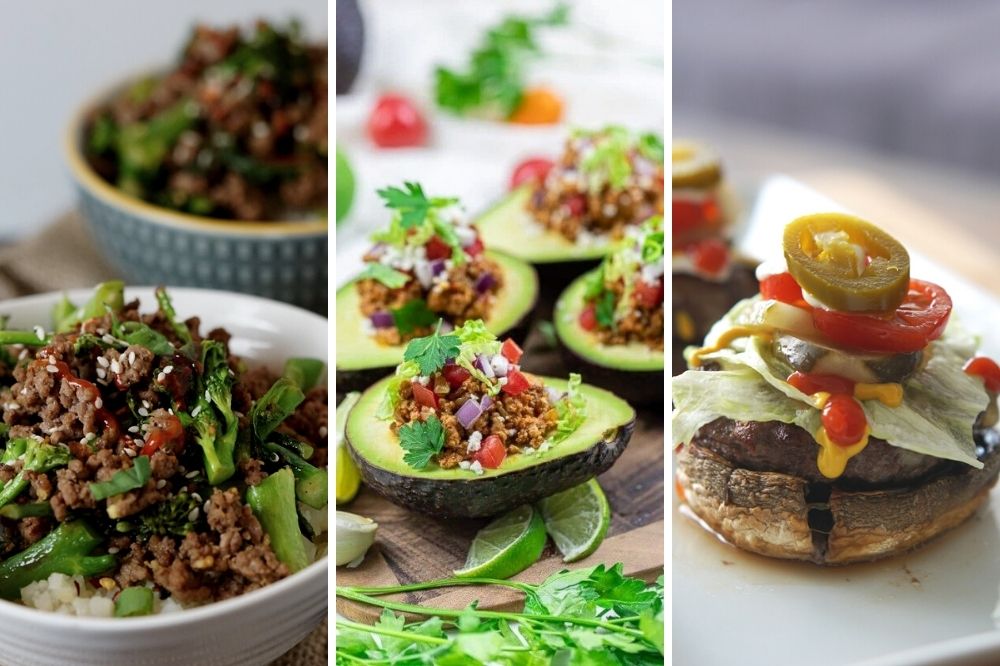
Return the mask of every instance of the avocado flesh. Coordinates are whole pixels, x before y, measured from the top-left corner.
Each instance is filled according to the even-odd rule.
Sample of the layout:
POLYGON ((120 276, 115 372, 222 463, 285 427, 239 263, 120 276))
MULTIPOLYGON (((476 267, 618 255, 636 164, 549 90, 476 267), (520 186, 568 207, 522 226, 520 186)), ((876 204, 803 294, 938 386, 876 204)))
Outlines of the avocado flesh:
MULTIPOLYGON (((348 416, 346 431, 348 450, 358 465, 365 483, 391 501, 405 507, 441 516, 479 517, 499 514, 525 503, 529 503, 579 484, 609 468, 624 450, 634 428, 635 412, 624 400, 604 390, 585 384, 579 389, 586 401, 586 418, 579 428, 547 451, 508 456, 497 469, 484 469, 481 475, 460 468, 442 469, 432 464, 421 470, 412 468, 403 461, 403 450, 388 421, 378 419, 376 413, 385 393, 389 377, 366 390, 348 416)), ((544 377, 544 384, 559 390, 566 390, 567 381, 544 377)))
MULTIPOLYGON (((375 371, 378 377, 392 373, 395 367, 402 362, 405 345, 382 345, 364 331, 364 317, 361 313, 358 293, 353 281, 339 288, 336 295, 336 315, 337 339, 336 362, 338 384, 337 391, 346 391, 366 388, 370 383, 358 386, 341 385, 342 373, 349 374, 354 371, 375 371)), ((513 329, 530 315, 536 302, 538 290, 538 279, 532 267, 522 261, 500 253, 487 251, 486 256, 498 263, 503 271, 503 285, 498 292, 490 315, 486 322, 488 329, 499 336, 513 329)))
POLYGON ((608 345, 600 342, 595 333, 584 330, 579 324, 579 318, 585 304, 584 297, 587 282, 593 272, 579 277, 570 284, 557 301, 555 308, 554 324, 559 341, 573 354, 593 364, 616 370, 646 372, 653 371, 662 372, 665 366, 663 349, 654 349, 642 342, 632 342, 620 345, 608 345))
POLYGON ((586 245, 578 245, 557 232, 547 230, 536 222, 526 208, 533 187, 525 185, 512 192, 479 217, 476 223, 486 247, 502 251, 534 264, 544 264, 599 259, 605 256, 613 243, 607 237, 586 245))

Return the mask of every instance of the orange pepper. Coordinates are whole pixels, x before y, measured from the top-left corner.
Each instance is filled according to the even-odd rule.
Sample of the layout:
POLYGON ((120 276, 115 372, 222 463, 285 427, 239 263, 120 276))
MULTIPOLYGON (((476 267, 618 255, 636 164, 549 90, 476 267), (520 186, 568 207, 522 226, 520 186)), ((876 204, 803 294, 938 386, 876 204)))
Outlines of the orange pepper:
POLYGON ((561 121, 563 110, 563 102, 556 94, 545 88, 533 88, 525 91, 520 103, 509 118, 509 122, 521 124, 553 124, 561 121))

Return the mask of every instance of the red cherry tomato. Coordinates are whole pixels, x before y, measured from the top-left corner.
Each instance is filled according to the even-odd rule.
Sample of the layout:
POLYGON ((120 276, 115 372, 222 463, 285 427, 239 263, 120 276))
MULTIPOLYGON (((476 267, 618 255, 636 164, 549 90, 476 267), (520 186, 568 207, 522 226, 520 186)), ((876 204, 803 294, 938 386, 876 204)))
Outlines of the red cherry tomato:
POLYGON ((436 394, 429 388, 417 382, 411 384, 415 401, 419 404, 437 410, 438 406, 438 400, 436 394))
POLYGON ((672 203, 672 236, 675 246, 682 245, 691 233, 704 227, 711 229, 718 225, 721 220, 721 214, 718 206, 713 199, 694 200, 685 198, 677 199, 675 198, 672 203))
POLYGON ((951 299, 943 288, 931 283, 912 279, 905 301, 889 316, 885 316, 839 312, 818 308, 813 309, 813 323, 826 339, 840 347, 865 351, 891 353, 919 351, 942 334, 949 318, 952 307, 951 299))
POLYGON ((144 445, 141 451, 141 455, 150 456, 162 448, 169 448, 172 453, 178 453, 183 449, 184 441, 184 428, 179 418, 173 415, 168 415, 162 419, 162 427, 150 429, 147 434, 144 445))
POLYGON ((506 377, 507 381, 502 387, 502 391, 510 395, 515 396, 519 394, 530 387, 530 383, 522 373, 514 369, 510 369, 506 377))
POLYGON ((647 283, 641 280, 637 280, 635 287, 635 296, 638 303, 648 309, 652 309, 663 303, 664 287, 662 280, 658 280, 652 284, 647 283))
POLYGON ((804 301, 801 288, 790 273, 786 272, 766 277, 760 284, 760 292, 763 298, 776 300, 790 304, 797 305, 804 301))
POLYGON ((497 435, 492 434, 483 439, 479 450, 474 453, 474 460, 478 461, 483 468, 493 469, 498 468, 507 455, 506 447, 497 435))
POLYGON ((379 98, 368 120, 368 132, 373 142, 380 147, 411 147, 425 145, 427 137, 427 124, 419 111, 411 101, 401 95, 387 94, 379 98))
POLYGON ((508 338, 503 343, 499 352, 511 363, 518 364, 523 354, 523 350, 512 339, 508 338))
POLYGON ((969 360, 963 368, 966 373, 983 379, 986 388, 993 393, 1000 392, 1000 366, 990 358, 984 357, 976 357, 969 360))
POLYGON ((849 395, 837 394, 831 396, 823 408, 821 417, 821 421, 830 440, 841 446, 849 446, 855 444, 864 436, 867 423, 866 416, 859 402, 849 395))
POLYGON ((826 374, 809 374, 796 371, 787 378, 787 382, 807 395, 823 392, 834 394, 840 394, 853 395, 855 382, 841 376, 826 374))
POLYGON ((441 259, 446 259, 452 256, 452 248, 437 236, 432 236, 425 245, 426 258, 431 261, 441 259))
POLYGON ((710 275, 718 274, 725 268, 729 257, 729 250, 725 242, 716 238, 707 238, 688 246, 687 252, 696 267, 701 271, 710 275))
POLYGON ((574 217, 581 217, 587 209, 587 201, 585 196, 581 194, 575 194, 565 202, 570 214, 574 217))
POLYGON ((513 173, 510 182, 510 190, 516 189, 522 185, 527 183, 536 184, 543 182, 554 165, 552 160, 545 158, 529 158, 518 164, 513 173))
POLYGON ((587 331, 592 331, 596 329, 598 325, 596 314, 596 306, 592 303, 588 303, 581 312, 579 318, 579 323, 582 328, 587 331))
POLYGON ((484 245, 481 238, 477 237, 473 243, 464 249, 467 254, 473 257, 477 256, 482 253, 484 249, 484 245))
POLYGON ((453 389, 460 386, 471 376, 468 370, 457 364, 447 364, 442 368, 442 373, 446 380, 453 389))

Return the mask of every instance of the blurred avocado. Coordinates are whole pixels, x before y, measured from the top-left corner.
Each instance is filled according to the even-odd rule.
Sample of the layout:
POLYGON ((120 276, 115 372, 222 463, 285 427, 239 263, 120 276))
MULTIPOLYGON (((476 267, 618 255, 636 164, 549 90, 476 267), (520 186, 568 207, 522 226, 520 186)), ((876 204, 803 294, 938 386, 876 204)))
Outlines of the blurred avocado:
POLYGON ((364 22, 356 0, 336 0, 336 95, 348 93, 358 74, 360 68, 364 44, 364 22))
POLYGON ((339 147, 336 150, 336 222, 339 224, 349 211, 353 202, 355 191, 355 180, 354 175, 346 156, 339 147))

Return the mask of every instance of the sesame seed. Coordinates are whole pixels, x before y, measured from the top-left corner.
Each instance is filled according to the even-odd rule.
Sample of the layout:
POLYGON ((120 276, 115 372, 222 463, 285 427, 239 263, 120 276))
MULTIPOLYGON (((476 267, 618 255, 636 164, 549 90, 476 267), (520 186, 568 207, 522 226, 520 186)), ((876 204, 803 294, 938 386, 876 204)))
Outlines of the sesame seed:
POLYGON ((55 366, 51 365, 47 365, 49 366, 46 366, 46 370, 50 373, 55 373, 59 372, 59 369, 55 366))
POLYGON ((165 487, 166 485, 166 480, 164 479, 159 479, 156 483, 156 487, 157 489, 161 489, 165 487))
POLYGON ((206 513, 210 510, 209 509, 211 502, 210 500, 206 500, 203 505, 203 509, 206 513))
POLYGON ((116 374, 120 374, 122 370, 120 364, 117 359, 111 361, 110 366, 112 373, 116 374))
POLYGON ((129 364, 133 364, 135 363, 136 355, 134 351, 130 351, 128 354, 128 358, 129 364))
POLYGON ((106 368, 109 366, 109 362, 107 358, 103 356, 98 356, 97 361, 98 365, 104 368, 106 368))
POLYGON ((185 474, 185 477, 190 479, 191 478, 198 476, 199 472, 195 470, 185 474))
POLYGON ((138 433, 139 431, 139 426, 135 425, 132 426, 128 428, 128 432, 133 433, 138 433))
POLYGON ((107 549, 108 554, 117 554, 120 550, 120 548, 112 546, 107 549))
POLYGON ((192 418, 197 417, 201 410, 201 405, 197 405, 192 411, 191 414, 192 418))
POLYGON ((99 397, 95 399, 94 404, 95 408, 100 409, 104 408, 103 407, 103 399, 99 397))
POLYGON ((195 492, 193 494, 192 492, 192 497, 195 501, 200 502, 202 501, 202 498, 199 493, 195 492))
POLYGON ((106 379, 107 374, 104 368, 99 367, 96 371, 97 377, 100 379, 106 379))
POLYGON ((328 429, 326 426, 322 426, 318 429, 318 433, 321 438, 323 438, 327 437, 328 433, 328 429))
POLYGON ((56 358, 50 356, 46 358, 49 365, 56 365, 56 358))
POLYGON ((44 330, 40 325, 36 325, 33 330, 34 330, 36 337, 40 340, 45 340, 45 334, 44 330))
POLYGON ((22 349, 18 356, 19 360, 24 360, 28 355, 28 350, 29 349, 26 348, 22 349))
POLYGON ((142 406, 146 408, 146 409, 150 409, 151 407, 151 403, 147 400, 143 399, 145 400, 142 400, 142 406))
POLYGON ((140 407, 137 411, 137 412, 140 416, 147 417, 149 416, 149 410, 144 407, 140 407))
POLYGON ((169 374, 173 371, 174 367, 173 365, 168 365, 163 369, 163 373, 165 374, 169 374))
POLYGON ((188 520, 192 522, 196 521, 198 519, 200 512, 199 508, 195 507, 188 514, 188 520))
POLYGON ((114 345, 117 341, 112 335, 108 334, 104 334, 101 339, 104 342, 110 345, 114 345))
POLYGON ((96 434, 93 432, 90 431, 86 432, 84 436, 84 440, 91 440, 96 438, 96 434))
POLYGON ((157 376, 156 381, 161 384, 165 382, 166 378, 166 374, 164 372, 160 372, 157 376))
POLYGON ((130 457, 136 457, 137 453, 135 449, 129 448, 125 448, 127 449, 124 449, 125 454, 129 456, 130 457))

